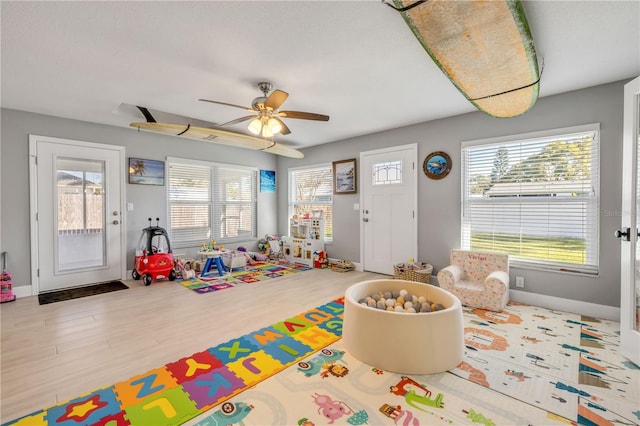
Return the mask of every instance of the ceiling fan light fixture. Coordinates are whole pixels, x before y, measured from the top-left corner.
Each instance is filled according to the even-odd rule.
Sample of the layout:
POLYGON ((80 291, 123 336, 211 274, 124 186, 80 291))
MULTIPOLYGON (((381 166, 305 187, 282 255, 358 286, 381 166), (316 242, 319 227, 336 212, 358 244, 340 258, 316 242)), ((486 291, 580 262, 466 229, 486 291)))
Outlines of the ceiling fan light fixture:
POLYGON ((255 135, 256 135, 260 134, 263 128, 262 122, 258 117, 250 122, 249 127, 248 125, 248 130, 255 135))
POLYGON ((268 125, 264 125, 262 129, 262 136, 266 138, 269 138, 274 136, 274 133, 268 125))
POLYGON ((282 129, 282 125, 276 119, 272 118, 270 118, 267 123, 267 126, 272 133, 274 134, 279 133, 282 129))

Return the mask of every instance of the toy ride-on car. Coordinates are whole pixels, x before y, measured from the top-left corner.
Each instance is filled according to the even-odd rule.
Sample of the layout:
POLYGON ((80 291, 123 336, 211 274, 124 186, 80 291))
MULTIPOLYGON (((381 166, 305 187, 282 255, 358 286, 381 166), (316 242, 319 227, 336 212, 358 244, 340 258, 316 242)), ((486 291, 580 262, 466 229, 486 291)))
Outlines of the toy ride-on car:
POLYGON ((171 281, 176 280, 176 273, 174 267, 174 260, 167 231, 163 228, 158 226, 159 218, 156 218, 157 226, 151 226, 152 219, 149 217, 149 227, 143 229, 138 248, 135 255, 134 268, 132 272, 133 279, 138 280, 141 278, 146 286, 150 285, 152 281, 161 278, 167 278, 171 281))

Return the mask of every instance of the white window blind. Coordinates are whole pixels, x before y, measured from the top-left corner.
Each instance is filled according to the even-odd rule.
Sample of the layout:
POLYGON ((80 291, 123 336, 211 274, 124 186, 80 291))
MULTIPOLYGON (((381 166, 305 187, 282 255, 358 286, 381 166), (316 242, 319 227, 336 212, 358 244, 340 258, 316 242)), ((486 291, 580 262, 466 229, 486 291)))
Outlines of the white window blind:
POLYGON ((169 228, 172 242, 175 247, 193 245, 197 245, 210 239, 211 235, 211 172, 209 167, 183 164, 169 163, 168 170, 168 185, 169 228))
POLYGON ((227 242, 244 240, 256 237, 256 219, 257 203, 256 199, 257 173, 255 169, 195 161, 170 158, 168 162, 168 201, 169 229, 173 246, 178 247, 194 247, 208 241, 227 242))
POLYGON ((333 181, 332 168, 331 164, 323 164, 314 166, 292 169, 289 170, 289 218, 295 214, 300 215, 310 213, 314 210, 322 210, 325 221, 325 242, 332 241, 333 231, 332 219, 333 201, 333 181))
POLYGON ((256 188, 257 174, 255 170, 239 169, 227 167, 218 167, 213 170, 215 178, 215 182, 213 194, 214 198, 214 210, 213 221, 216 238, 223 240, 243 238, 256 238, 256 188))
POLYGON ((598 274, 599 263, 599 124, 489 140, 464 142, 462 146, 462 246, 466 249, 509 253, 512 266, 591 274, 598 274))

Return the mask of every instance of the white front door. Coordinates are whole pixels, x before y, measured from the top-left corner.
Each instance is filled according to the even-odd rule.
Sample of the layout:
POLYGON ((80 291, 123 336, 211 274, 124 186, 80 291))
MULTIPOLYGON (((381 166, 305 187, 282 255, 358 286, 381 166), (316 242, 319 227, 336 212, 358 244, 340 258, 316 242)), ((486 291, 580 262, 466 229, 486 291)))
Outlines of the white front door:
POLYGON ((396 147, 360 153, 361 199, 361 242, 362 264, 363 270, 393 275, 393 264, 407 261, 413 257, 417 262, 417 144, 396 147))
POLYGON ((124 229, 122 213, 124 176, 124 147, 30 135, 31 202, 32 234, 32 275, 37 293, 120 279, 124 278, 124 229))
POLYGON ((620 322, 621 330, 621 353, 640 367, 640 241, 638 234, 640 226, 640 77, 625 85, 624 99, 623 160, 622 213, 621 229, 617 232, 617 236, 622 240, 621 257, 621 318, 620 322))

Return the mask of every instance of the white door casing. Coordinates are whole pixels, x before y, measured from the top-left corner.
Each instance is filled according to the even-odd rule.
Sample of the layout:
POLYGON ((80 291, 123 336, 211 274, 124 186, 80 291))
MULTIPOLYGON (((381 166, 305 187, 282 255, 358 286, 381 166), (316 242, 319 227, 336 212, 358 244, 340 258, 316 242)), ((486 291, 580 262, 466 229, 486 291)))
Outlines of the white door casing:
POLYGON ((393 275, 393 265, 400 262, 406 262, 411 258, 417 259, 418 244, 417 221, 417 144, 399 146, 360 153, 360 168, 361 193, 360 197, 361 235, 360 248, 363 270, 393 275))
POLYGON ((32 294, 114 280, 123 279, 126 274, 125 226, 122 206, 124 205, 124 178, 125 156, 124 147, 40 136, 30 135, 31 258, 32 294), (70 196, 77 202, 69 204, 58 200, 70 196), (68 224, 67 216, 74 218, 74 223, 68 224), (65 180, 72 183, 65 186, 60 183, 65 180))
POLYGON ((622 213, 621 228, 615 235, 621 239, 621 287, 620 352, 640 367, 640 242, 638 235, 640 228, 640 189, 638 185, 640 180, 639 150, 640 140, 640 76, 625 85, 624 92, 623 151, 622 213))

